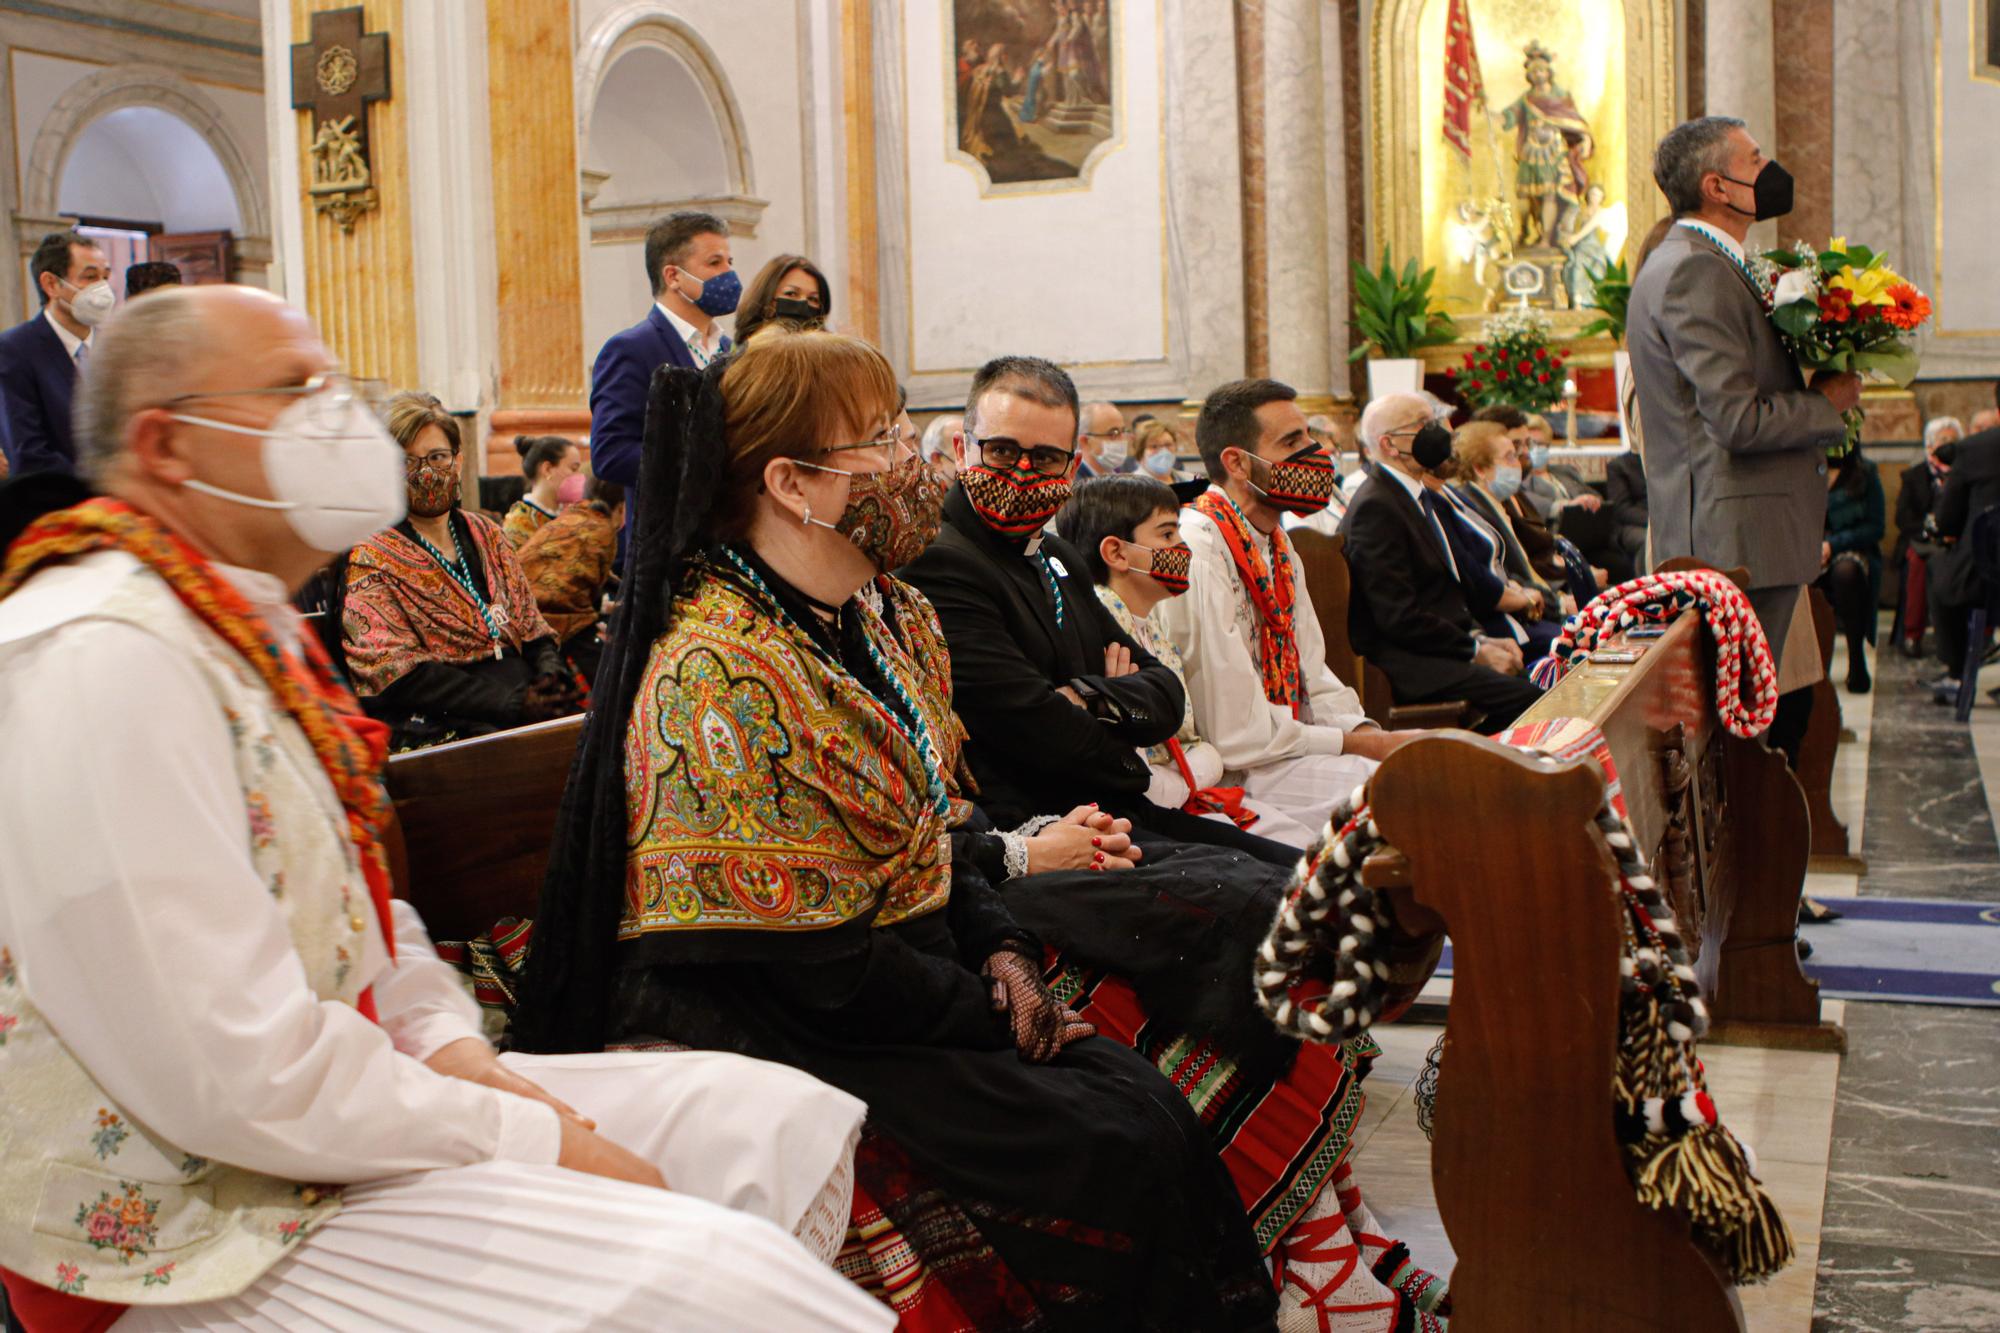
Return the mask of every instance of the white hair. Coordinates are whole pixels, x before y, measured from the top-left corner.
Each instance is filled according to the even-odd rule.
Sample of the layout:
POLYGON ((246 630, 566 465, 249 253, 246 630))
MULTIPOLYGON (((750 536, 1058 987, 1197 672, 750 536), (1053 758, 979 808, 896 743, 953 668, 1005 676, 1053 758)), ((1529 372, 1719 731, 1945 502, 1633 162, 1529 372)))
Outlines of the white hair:
POLYGON ((964 428, 962 416, 944 415, 932 419, 926 426, 921 436, 920 455, 924 461, 952 455, 951 439, 954 433, 964 428))
POLYGON ((1362 412, 1357 431, 1363 445, 1370 454, 1374 453, 1386 426, 1392 421, 1407 416, 1412 407, 1421 412, 1425 419, 1435 419, 1440 405, 1437 399, 1426 393, 1403 393, 1389 394, 1372 400, 1362 412))
POLYGON ((164 404, 167 399, 190 388, 205 351, 197 287, 167 287, 150 292, 145 300, 124 303, 97 333, 76 390, 73 412, 78 468, 84 477, 101 485, 124 454, 126 427, 137 412, 164 404))
POLYGON ((1923 432, 1923 444, 1927 451, 1935 447, 1939 436, 1947 429, 1956 431, 1961 438, 1966 434, 1964 426, 1958 418, 1950 416, 1939 416, 1926 422, 1923 432))

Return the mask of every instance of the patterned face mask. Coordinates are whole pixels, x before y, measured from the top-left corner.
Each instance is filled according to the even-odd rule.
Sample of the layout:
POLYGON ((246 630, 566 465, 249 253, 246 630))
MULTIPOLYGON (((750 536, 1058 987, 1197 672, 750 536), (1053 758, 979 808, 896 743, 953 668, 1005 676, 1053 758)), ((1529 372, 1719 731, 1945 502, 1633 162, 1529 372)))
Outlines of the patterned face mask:
POLYGON ((1172 596, 1179 596, 1187 591, 1190 583, 1191 549, 1185 543, 1163 548, 1145 547, 1133 541, 1130 545, 1150 551, 1151 566, 1145 571, 1172 596))
POLYGON ((941 526, 941 507, 946 487, 944 481, 913 456, 878 472, 851 472, 800 461, 799 466, 850 477, 850 489, 846 506, 838 522, 830 524, 808 516, 805 522, 839 532, 876 563, 881 572, 888 573, 915 559, 935 538, 941 526))
POLYGON ((1326 508, 1339 479, 1332 458, 1318 444, 1310 444, 1283 461, 1274 464, 1253 455, 1253 477, 1259 464, 1266 471, 1266 481, 1261 486, 1253 479, 1249 484, 1259 497, 1274 508, 1303 516, 1317 513, 1326 508))
POLYGON ((406 465, 410 513, 422 517, 435 517, 449 511, 458 502, 460 481, 455 460, 441 467, 432 467, 411 459, 406 465))
POLYGON ((1044 527, 1071 497, 1072 485, 1066 476, 1051 477, 1022 467, 1000 470, 983 465, 964 468, 958 473, 972 507, 987 526, 1004 537, 1026 539, 1044 527))

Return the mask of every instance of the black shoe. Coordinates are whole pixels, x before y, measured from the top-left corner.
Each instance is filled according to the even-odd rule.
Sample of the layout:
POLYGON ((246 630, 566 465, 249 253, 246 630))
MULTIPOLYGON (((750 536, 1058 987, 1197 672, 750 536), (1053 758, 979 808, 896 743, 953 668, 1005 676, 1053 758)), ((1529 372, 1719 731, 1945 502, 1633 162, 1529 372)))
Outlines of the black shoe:
POLYGON ((1807 896, 1801 896, 1798 919, 1800 925, 1823 924, 1844 918, 1844 913, 1829 907, 1807 896))
POLYGON ((1813 946, 1805 939, 1801 937, 1795 940, 1799 958, 1801 962, 1809 960, 1813 953, 1813 946))
POLYGON ((1859 695, 1868 693, 1872 686, 1872 681, 1864 661, 1857 656, 1853 661, 1846 679, 1846 689, 1851 694, 1859 695))

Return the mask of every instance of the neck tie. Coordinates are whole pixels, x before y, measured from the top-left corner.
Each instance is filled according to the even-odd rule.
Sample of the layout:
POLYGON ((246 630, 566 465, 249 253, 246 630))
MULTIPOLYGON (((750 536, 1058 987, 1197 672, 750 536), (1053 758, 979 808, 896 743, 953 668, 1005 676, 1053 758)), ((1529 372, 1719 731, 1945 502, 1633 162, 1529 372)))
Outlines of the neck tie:
POLYGON ((1434 530, 1443 549, 1443 553, 1455 579, 1460 576, 1445 525, 1448 521, 1448 504, 1437 494, 1426 487, 1420 490, 1420 504, 1431 521, 1434 530))
POLYGON ((73 359, 75 365, 80 372, 85 365, 89 349, 87 344, 79 344, 73 359))

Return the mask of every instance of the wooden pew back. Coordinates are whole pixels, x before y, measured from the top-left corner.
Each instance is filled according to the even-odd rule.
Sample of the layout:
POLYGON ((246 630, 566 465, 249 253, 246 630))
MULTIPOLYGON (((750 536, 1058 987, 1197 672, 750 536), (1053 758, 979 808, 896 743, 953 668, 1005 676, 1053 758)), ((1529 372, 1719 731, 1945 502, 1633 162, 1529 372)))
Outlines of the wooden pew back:
POLYGON ((400 826, 400 840, 392 838, 391 857, 398 892, 416 907, 435 939, 465 940, 484 934, 502 916, 532 917, 537 908, 563 792, 585 720, 581 715, 392 756, 384 774, 400 826))

